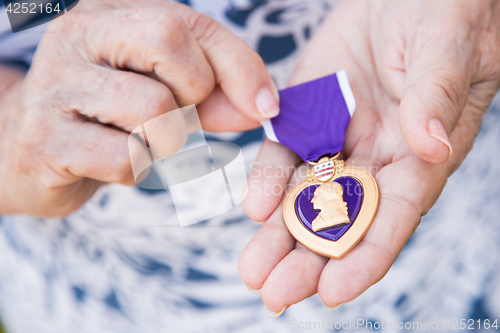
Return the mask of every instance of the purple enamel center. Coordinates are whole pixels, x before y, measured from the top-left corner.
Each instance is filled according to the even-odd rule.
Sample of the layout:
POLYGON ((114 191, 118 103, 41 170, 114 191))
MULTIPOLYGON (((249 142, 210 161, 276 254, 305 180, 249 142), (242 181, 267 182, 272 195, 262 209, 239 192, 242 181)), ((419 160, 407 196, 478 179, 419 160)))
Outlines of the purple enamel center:
POLYGON ((358 215, 362 205, 364 195, 363 188, 359 182, 354 178, 350 177, 342 177, 335 180, 338 183, 343 187, 343 196, 344 200, 347 204, 349 218, 351 222, 348 224, 316 232, 313 231, 311 225, 312 221, 316 218, 319 212, 314 210, 313 205, 311 201, 314 195, 315 190, 320 185, 312 185, 302 190, 296 198, 295 207, 296 213, 302 223, 310 232, 327 240, 336 241, 342 237, 352 225, 355 221, 358 215))

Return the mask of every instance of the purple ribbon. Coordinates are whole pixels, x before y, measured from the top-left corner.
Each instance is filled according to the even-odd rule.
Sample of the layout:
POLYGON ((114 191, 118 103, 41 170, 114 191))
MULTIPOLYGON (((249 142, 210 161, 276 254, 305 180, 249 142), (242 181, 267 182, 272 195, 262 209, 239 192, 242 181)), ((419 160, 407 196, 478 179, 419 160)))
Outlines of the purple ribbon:
POLYGON ((334 74, 289 88, 280 91, 280 114, 276 117, 262 123, 268 138, 272 141, 281 143, 295 152, 305 161, 317 161, 322 155, 334 155, 343 149, 346 131, 356 107, 356 103, 347 78, 346 72, 342 70, 334 74))

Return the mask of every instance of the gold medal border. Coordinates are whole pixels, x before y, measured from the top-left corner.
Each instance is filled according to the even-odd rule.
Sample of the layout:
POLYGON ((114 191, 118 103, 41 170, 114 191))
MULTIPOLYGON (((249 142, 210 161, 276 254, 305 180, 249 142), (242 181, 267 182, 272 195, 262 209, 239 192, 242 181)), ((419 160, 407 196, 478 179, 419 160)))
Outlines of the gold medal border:
POLYGON ((294 187, 289 193, 285 199, 283 211, 284 220, 289 230, 296 240, 310 250, 321 255, 332 258, 339 259, 343 257, 361 240, 368 230, 377 212, 379 200, 379 193, 377 183, 370 173, 361 168, 355 167, 345 167, 344 172, 335 175, 330 181, 343 177, 351 177, 357 179, 363 187, 364 193, 362 206, 356 219, 346 233, 336 242, 325 239, 310 232, 302 223, 296 213, 295 204, 297 196, 301 191, 309 186, 322 184, 319 182, 308 182, 306 179, 294 187))

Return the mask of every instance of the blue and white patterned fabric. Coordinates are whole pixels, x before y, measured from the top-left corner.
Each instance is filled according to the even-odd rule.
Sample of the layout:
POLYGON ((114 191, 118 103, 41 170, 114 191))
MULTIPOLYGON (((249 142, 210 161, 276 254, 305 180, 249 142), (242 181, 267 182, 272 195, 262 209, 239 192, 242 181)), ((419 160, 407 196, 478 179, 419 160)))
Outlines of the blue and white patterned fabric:
MULTIPOLYGON (((316 327, 324 320, 345 323, 362 319, 374 322, 424 322, 423 328, 414 331, 427 332, 429 319, 443 325, 446 319, 500 319, 500 163, 497 152, 500 145, 500 97, 487 114, 473 151, 450 180, 437 204, 425 218, 385 278, 356 300, 333 311, 326 309, 316 295, 289 309, 280 318, 271 318, 266 315, 259 295, 249 294, 237 273, 238 255, 260 226, 247 218, 240 206, 217 218, 186 228, 167 227, 174 213, 172 201, 168 192, 143 191, 139 187, 105 186, 80 210, 63 219, 44 219, 25 216, 0 216, 0 316, 8 333, 35 332, 149 332, 330 332, 336 329, 293 329, 300 322, 316 327)), ((261 54, 279 87, 283 88, 293 69, 300 51, 334 1, 320 0, 278 0, 274 1, 224 0, 191 0, 188 4, 222 22, 261 54)), ((17 34, 5 33, 6 15, 2 8, 0 21, 0 60, 29 62, 42 33, 22 32, 17 34)), ((263 138, 261 129, 241 134, 209 134, 209 139, 231 141, 241 145, 248 171, 263 138)), ((364 325, 357 332, 369 331, 364 325)), ((44 25, 32 30, 44 31, 44 25)))

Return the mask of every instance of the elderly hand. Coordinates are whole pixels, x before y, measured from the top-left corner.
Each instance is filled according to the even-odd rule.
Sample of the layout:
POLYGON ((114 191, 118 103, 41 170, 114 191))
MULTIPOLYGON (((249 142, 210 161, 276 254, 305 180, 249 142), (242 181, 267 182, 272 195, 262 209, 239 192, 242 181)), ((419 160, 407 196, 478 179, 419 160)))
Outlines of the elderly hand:
POLYGON ((364 239, 342 260, 329 259, 313 253, 297 243, 285 227, 282 216, 283 192, 264 190, 276 185, 283 189, 289 181, 294 186, 298 181, 297 176, 266 179, 263 168, 285 169, 299 164, 298 158, 285 147, 266 140, 257 159, 258 167, 250 177, 250 192, 244 204, 249 216, 258 221, 266 221, 240 257, 239 270, 241 277, 251 289, 262 290, 262 298, 271 315, 278 315, 287 307, 317 293, 326 306, 331 307, 353 300, 385 275, 425 214, 435 203, 451 174, 461 163, 470 149, 480 128, 481 120, 499 86, 500 78, 500 3, 496 1, 442 0, 401 1, 397 0, 358 0, 342 2, 332 11, 307 46, 290 81, 293 85, 346 69, 357 103, 357 110, 349 127, 344 151, 348 165, 360 166, 375 173, 381 194, 378 214, 364 239))
MULTIPOLYGON (((223 115, 212 117, 207 106, 202 107, 208 130, 242 130, 258 126, 258 122, 278 114, 277 91, 261 59, 250 47, 208 16, 196 12, 187 6, 174 2, 150 0, 107 1, 89 0, 82 1, 70 12, 51 23, 38 48, 26 78, 19 77, 0 93, 0 213, 25 213, 43 216, 65 215, 77 208, 88 199, 103 182, 134 184, 128 152, 128 133, 145 122, 168 111, 206 100, 210 107, 216 107, 218 101, 232 104, 237 111, 227 117, 223 115)), ((0 82, 0 88, 8 84, 0 82)))

